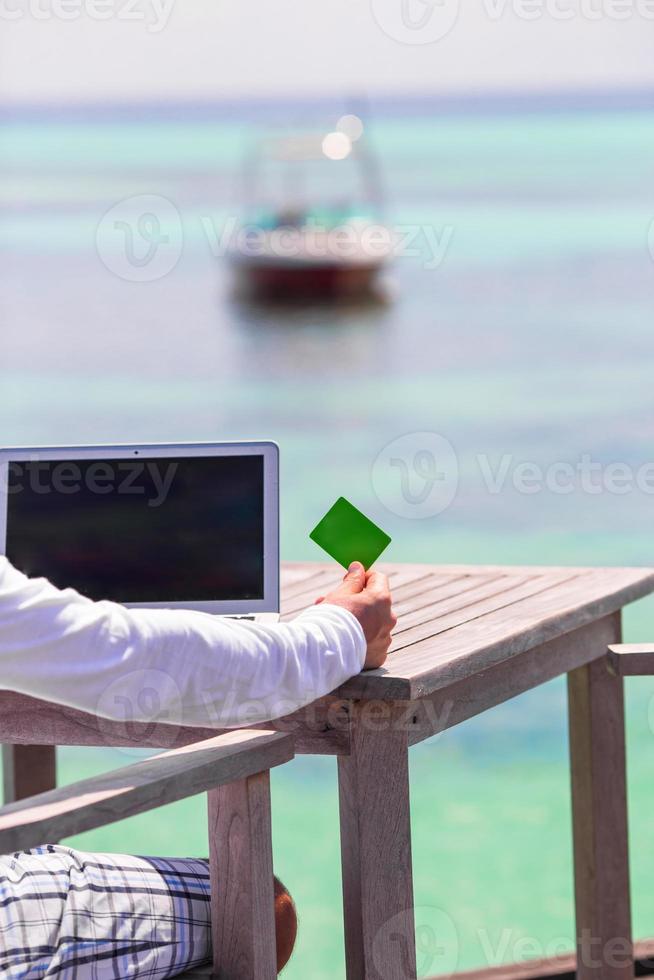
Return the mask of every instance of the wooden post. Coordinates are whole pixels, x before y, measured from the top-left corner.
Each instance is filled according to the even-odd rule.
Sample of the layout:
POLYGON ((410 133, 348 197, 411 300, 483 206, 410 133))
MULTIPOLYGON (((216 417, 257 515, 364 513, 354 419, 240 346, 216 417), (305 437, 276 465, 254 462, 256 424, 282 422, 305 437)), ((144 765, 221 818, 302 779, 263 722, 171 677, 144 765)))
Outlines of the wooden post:
MULTIPOLYGON (((589 664, 568 673, 568 690, 577 934, 578 980, 630 980, 634 976, 630 900, 623 679, 611 673, 608 656, 602 656, 589 664)), ((615 641, 619 642, 620 618, 615 614, 615 641)))
POLYGON ((48 791, 56 787, 56 747, 49 745, 2 745, 4 804, 18 801, 39 793, 48 791))
POLYGON ((411 847, 408 753, 408 726, 406 710, 390 702, 352 702, 351 754, 338 759, 346 963, 347 980, 416 980, 416 959, 411 847))
POLYGON ((213 959, 213 976, 222 980, 273 980, 277 977, 269 772, 264 772, 210 791, 208 795, 213 959))

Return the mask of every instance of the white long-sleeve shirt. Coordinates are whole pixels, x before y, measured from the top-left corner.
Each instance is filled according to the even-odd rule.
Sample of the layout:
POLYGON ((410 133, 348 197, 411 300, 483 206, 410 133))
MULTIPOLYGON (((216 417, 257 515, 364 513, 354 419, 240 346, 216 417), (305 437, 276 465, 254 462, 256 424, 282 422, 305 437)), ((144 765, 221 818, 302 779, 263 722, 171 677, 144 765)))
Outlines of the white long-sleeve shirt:
POLYGON ((325 603, 308 609, 290 623, 266 625, 240 620, 230 620, 189 610, 130 609, 109 601, 93 602, 71 589, 59 590, 44 579, 29 579, 0 555, 0 687, 120 721, 137 721, 212 727, 236 727, 284 716, 333 690, 363 668, 367 643, 358 620, 342 607, 325 603))

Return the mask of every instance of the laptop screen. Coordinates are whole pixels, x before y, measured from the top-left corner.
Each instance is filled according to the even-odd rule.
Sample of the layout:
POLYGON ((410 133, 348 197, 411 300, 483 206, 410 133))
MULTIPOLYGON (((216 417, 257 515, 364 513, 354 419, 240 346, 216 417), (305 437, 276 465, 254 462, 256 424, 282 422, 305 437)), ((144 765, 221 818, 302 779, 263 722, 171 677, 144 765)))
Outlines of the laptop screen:
POLYGON ((212 456, 59 460, 9 463, 6 554, 12 563, 30 576, 45 576, 61 588, 71 586, 92 599, 109 599, 126 603, 259 600, 264 596, 264 460, 262 455, 212 456))

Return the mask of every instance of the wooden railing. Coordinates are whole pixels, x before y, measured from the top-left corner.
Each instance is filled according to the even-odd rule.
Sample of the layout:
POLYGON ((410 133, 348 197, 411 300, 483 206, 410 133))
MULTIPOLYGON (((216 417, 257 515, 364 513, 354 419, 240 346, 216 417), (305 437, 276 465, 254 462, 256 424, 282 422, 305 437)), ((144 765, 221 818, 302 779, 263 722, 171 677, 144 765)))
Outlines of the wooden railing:
POLYGON ((205 791, 208 795, 212 941, 214 956, 211 972, 227 980, 272 980, 277 976, 269 778, 269 769, 289 761, 294 755, 292 737, 281 733, 242 730, 184 747, 127 767, 7 805, 0 810, 0 853, 10 853, 110 824, 205 791))

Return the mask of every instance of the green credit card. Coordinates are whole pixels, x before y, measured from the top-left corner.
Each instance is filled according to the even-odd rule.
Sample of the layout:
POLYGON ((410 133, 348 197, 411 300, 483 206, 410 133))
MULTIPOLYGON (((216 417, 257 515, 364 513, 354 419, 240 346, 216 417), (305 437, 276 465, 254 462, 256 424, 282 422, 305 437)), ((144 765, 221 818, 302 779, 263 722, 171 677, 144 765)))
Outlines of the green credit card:
POLYGON ((310 538, 346 569, 354 561, 360 561, 367 571, 391 542, 391 538, 345 498, 340 497, 323 518, 310 533, 310 538))

